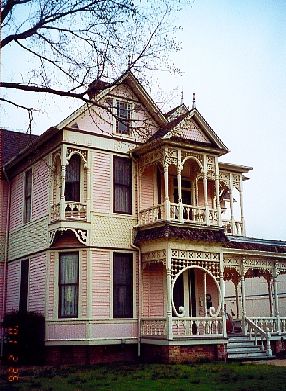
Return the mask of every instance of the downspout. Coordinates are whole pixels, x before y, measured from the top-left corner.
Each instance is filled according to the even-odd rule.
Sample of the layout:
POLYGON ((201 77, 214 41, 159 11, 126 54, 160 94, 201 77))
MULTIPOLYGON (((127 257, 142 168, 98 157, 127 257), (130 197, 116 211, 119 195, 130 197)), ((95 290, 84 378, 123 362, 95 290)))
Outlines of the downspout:
MULTIPOLYGON (((8 194, 7 211, 6 215, 5 236, 5 243, 4 260, 3 281, 2 305, 2 309, 3 319, 6 311, 6 307, 7 285, 7 268, 8 262, 9 240, 9 235, 10 215, 11 193, 11 186, 5 167, 3 167, 3 171, 8 187, 8 194)), ((1 357, 3 357, 4 334, 3 324, 3 320, 1 325, 2 329, 1 348, 1 357)))
MULTIPOLYGON (((141 323, 142 301, 142 290, 141 275, 142 271, 141 266, 141 249, 137 246, 133 244, 133 238, 134 227, 131 233, 131 247, 137 250, 138 252, 138 325, 137 329, 138 335, 138 345, 137 352, 139 358, 141 355, 141 323)), ((135 162, 136 166, 136 187, 137 209, 137 219, 139 222, 139 209, 140 211, 139 204, 140 199, 139 196, 139 174, 138 161, 133 157, 131 153, 130 152, 131 159, 135 162)))

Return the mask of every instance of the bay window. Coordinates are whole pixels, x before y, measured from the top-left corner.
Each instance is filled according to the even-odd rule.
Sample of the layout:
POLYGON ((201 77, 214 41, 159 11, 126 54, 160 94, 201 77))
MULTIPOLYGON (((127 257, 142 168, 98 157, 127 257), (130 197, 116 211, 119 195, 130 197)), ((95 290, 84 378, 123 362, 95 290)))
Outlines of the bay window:
POLYGON ((59 261, 59 317, 63 318, 78 317, 78 297, 79 275, 79 255, 76 251, 71 253, 61 253, 59 261))

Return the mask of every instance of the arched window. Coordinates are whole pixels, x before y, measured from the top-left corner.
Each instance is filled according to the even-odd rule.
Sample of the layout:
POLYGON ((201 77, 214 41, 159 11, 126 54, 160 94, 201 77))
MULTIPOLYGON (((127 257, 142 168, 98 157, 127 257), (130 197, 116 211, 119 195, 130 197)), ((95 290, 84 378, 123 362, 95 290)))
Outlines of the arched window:
POLYGON ((75 154, 70 158, 69 163, 66 168, 65 194, 65 200, 68 201, 73 201, 80 202, 80 179, 81 163, 81 159, 79 155, 75 154))

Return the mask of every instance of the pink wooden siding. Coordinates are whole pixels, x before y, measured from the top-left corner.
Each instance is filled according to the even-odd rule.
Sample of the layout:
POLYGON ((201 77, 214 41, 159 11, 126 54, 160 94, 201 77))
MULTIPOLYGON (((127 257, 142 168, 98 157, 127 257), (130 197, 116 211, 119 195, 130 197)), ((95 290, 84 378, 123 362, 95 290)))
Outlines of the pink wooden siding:
POLYGON ((28 306, 28 310, 38 312, 44 314, 45 310, 45 303, 46 281, 46 254, 40 254, 30 258, 29 267, 29 287, 28 306))
POLYGON ((109 213, 111 210, 112 201, 111 200, 111 185, 112 187, 111 178, 111 154, 99 151, 95 151, 93 161, 93 209, 98 212, 109 213))
POLYGON ((37 162, 33 168, 33 175, 32 198, 32 219, 37 219, 43 217, 48 214, 49 198, 49 168, 45 161, 41 161, 37 162))
POLYGON ((8 268, 7 289, 7 301, 6 306, 7 312, 20 309, 19 308, 20 284, 21 265, 20 261, 15 261, 8 264, 8 268))
POLYGON ((101 318, 110 318, 110 294, 111 296, 110 287, 110 272, 111 274, 110 265, 110 251, 93 251, 92 254, 92 313, 94 317, 101 318))
POLYGON ((55 253, 51 251, 50 256, 49 266, 48 273, 48 318, 53 318, 54 314, 54 308, 55 300, 54 293, 55 273, 55 253))
POLYGON ((23 190, 24 182, 24 175, 25 174, 21 173, 14 178, 11 183, 11 197, 10 220, 10 229, 12 230, 17 228, 23 224, 23 215, 24 193, 24 188, 23 190))
POLYGON ((87 252, 86 250, 80 252, 80 279, 79 284, 81 292, 80 303, 81 301, 81 315, 83 316, 87 316, 87 252))
POLYGON ((8 198, 8 187, 5 181, 4 180, 0 180, 0 225, 0 233, 5 233, 6 229, 7 210, 8 198))
POLYGON ((154 205, 154 167, 152 166, 146 169, 143 174, 141 178, 141 209, 145 209, 150 207, 154 205))
POLYGON ((165 275, 164 270, 162 264, 151 264, 144 269, 143 274, 143 309, 142 307, 143 316, 150 317, 159 317, 164 316, 164 283, 165 275))

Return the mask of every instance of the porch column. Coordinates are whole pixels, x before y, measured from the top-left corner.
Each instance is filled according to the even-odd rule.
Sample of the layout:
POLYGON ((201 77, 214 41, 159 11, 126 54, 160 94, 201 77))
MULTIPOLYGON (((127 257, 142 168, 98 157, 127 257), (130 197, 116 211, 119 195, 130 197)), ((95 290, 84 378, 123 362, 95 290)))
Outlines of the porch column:
POLYGON ((237 280, 235 283, 234 281, 235 288, 236 304, 236 309, 237 319, 241 318, 240 317, 240 311, 239 300, 238 287, 238 283, 239 283, 237 280))
POLYGON ((223 226, 222 225, 221 211, 219 195, 219 170, 218 159, 216 156, 215 161, 215 185, 216 199, 217 217, 218 220, 217 221, 219 227, 223 226))
POLYGON ((240 233, 244 236, 246 235, 245 224, 244 214, 243 205, 243 190, 242 179, 242 175, 240 175, 240 192, 239 190, 240 196, 240 206, 241 224, 242 228, 241 226, 242 232, 240 233))
POLYGON ((207 313, 207 302, 206 298, 207 288, 207 284, 206 280, 207 278, 207 274, 205 271, 204 273, 203 288, 204 292, 203 290, 204 304, 204 315, 205 317, 208 316, 207 313))
POLYGON ((270 316, 273 317, 274 315, 274 308, 273 297, 271 283, 270 277, 268 277, 267 280, 268 292, 269 302, 270 316))
POLYGON ((170 221, 170 205, 168 187, 169 183, 168 178, 168 164, 166 161, 164 164, 164 178, 165 196, 165 212, 166 220, 169 221, 170 221))
POLYGON ((177 174, 178 192, 178 196, 179 214, 179 221, 182 222, 183 222, 183 211, 182 196, 182 192, 181 173, 182 169, 181 162, 181 150, 178 150, 178 157, 177 170, 177 174))
POLYGON ((61 152, 61 185, 60 204, 60 219, 63 220, 65 219, 65 189, 66 171, 66 163, 67 165, 66 156, 66 149, 65 145, 62 145, 61 152))
POLYGON ((279 309, 278 290, 278 284, 277 279, 278 275, 276 265, 274 269, 273 280, 274 297, 275 309, 275 316, 277 320, 277 329, 279 336, 281 333, 280 318, 279 309))
POLYGON ((171 267, 171 257, 170 250, 168 247, 167 251, 166 258, 167 282, 167 337, 168 341, 173 339, 172 324, 172 288, 171 267))
POLYGON ((231 221, 232 235, 238 234, 237 233, 235 227, 234 213, 233 202, 233 180, 232 173, 230 173, 230 199, 231 217, 231 221))
POLYGON ((242 331, 245 336, 246 332, 246 325, 245 321, 246 313, 246 302, 245 283, 245 272, 243 264, 242 263, 241 272, 241 285, 242 303, 242 331))
POLYGON ((224 271, 224 262, 223 255, 221 252, 220 257, 220 272, 219 276, 220 280, 221 301, 221 309, 223 325, 223 336, 227 338, 226 322, 225 303, 225 290, 224 271))
POLYGON ((205 221, 208 226, 210 225, 209 218, 209 214, 208 195, 208 190, 207 171, 207 157, 208 156, 204 155, 204 167, 203 176, 204 194, 205 213, 205 221))

